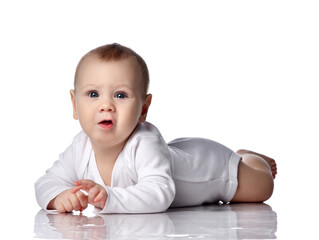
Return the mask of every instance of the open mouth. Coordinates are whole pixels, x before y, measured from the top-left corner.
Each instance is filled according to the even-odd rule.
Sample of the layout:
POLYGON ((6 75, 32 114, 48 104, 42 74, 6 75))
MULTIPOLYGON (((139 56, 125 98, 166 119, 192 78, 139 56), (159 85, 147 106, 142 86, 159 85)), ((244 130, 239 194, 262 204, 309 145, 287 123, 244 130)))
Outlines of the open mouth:
POLYGON ((112 120, 104 120, 100 122, 99 121, 98 125, 103 128, 106 129, 108 129, 112 127, 113 125, 113 124, 112 120))

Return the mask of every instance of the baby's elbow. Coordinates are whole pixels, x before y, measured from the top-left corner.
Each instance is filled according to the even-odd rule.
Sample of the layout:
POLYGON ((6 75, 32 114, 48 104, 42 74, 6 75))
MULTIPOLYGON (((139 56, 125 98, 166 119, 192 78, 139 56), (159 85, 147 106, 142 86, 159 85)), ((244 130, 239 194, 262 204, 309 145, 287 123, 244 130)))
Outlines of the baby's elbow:
POLYGON ((156 212, 165 212, 171 205, 174 200, 175 196, 175 188, 174 184, 172 184, 170 185, 165 187, 164 191, 163 189, 163 193, 159 198, 159 200, 157 204, 155 203, 156 206, 153 206, 156 208, 156 212))
POLYGON ((169 204, 167 208, 169 208, 173 201, 174 201, 176 193, 175 184, 173 183, 170 187, 169 194, 168 199, 169 197, 169 204))

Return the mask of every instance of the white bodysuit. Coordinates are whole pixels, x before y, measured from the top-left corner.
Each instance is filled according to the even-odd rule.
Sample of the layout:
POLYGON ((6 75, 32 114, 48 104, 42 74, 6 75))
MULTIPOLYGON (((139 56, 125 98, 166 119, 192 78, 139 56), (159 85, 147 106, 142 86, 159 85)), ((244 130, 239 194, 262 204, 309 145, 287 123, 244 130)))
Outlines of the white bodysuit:
POLYGON ((191 206, 221 201, 228 202, 233 198, 238 185, 237 176, 238 166, 241 156, 222 145, 210 140, 199 138, 185 138, 177 139, 167 144, 156 127, 146 122, 139 124, 128 140, 116 161, 112 173, 111 186, 105 186, 96 164, 95 157, 89 138, 84 132, 80 132, 74 139, 72 143, 46 173, 35 184, 36 197, 40 206, 45 209, 51 200, 64 190, 74 187, 74 181, 82 179, 90 179, 105 187, 108 197, 104 209, 95 209, 100 213, 147 213, 164 211, 169 207, 191 206))

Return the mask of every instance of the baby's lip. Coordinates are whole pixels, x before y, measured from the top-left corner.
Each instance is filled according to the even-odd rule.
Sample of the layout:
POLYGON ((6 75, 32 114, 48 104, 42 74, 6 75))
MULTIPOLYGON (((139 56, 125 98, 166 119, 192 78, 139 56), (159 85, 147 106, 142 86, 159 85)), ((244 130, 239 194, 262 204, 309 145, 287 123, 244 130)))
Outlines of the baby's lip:
POLYGON ((108 129, 112 128, 114 124, 112 120, 108 119, 106 119, 101 121, 97 124, 104 129, 108 129))

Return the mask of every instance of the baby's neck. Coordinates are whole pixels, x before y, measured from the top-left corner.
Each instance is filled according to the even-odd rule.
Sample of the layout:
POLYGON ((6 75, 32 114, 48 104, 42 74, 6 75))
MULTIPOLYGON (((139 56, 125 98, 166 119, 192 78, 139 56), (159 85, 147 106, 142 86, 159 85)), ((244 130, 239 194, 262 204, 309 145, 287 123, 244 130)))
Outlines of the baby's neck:
POLYGON ((116 161, 119 155, 123 148, 123 146, 118 146, 110 148, 106 148, 95 146, 92 143, 93 151, 94 149, 95 158, 98 170, 103 181, 106 186, 111 186, 112 184, 111 182, 113 169, 116 161))
POLYGON ((124 146, 125 145, 118 145, 110 147, 99 146, 92 143, 92 147, 94 151, 96 161, 105 164, 109 164, 113 165, 118 157, 124 146))

